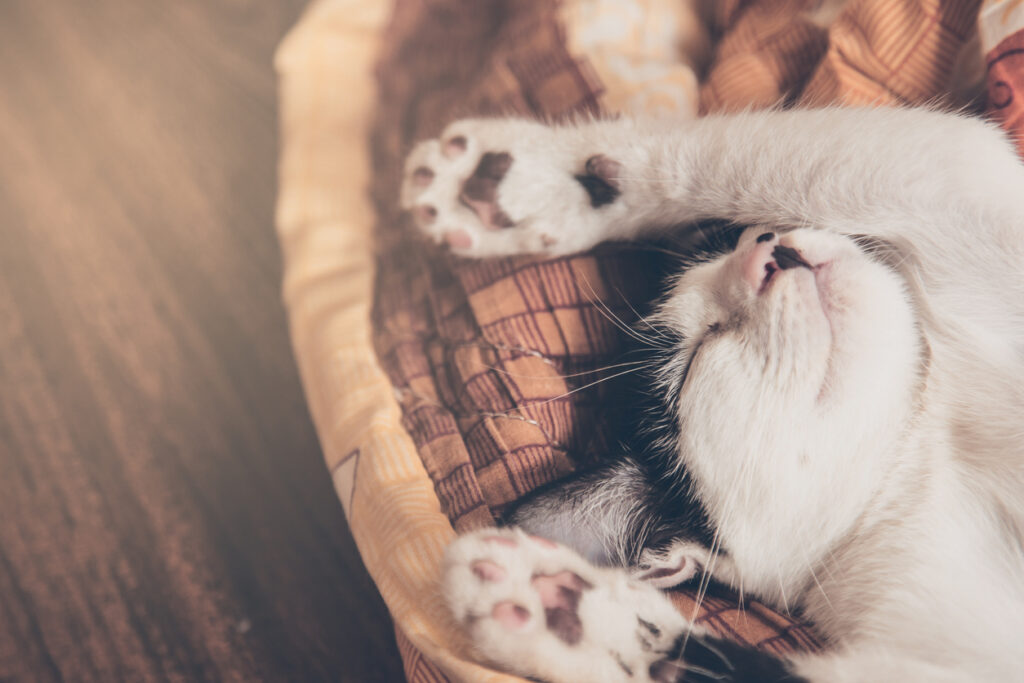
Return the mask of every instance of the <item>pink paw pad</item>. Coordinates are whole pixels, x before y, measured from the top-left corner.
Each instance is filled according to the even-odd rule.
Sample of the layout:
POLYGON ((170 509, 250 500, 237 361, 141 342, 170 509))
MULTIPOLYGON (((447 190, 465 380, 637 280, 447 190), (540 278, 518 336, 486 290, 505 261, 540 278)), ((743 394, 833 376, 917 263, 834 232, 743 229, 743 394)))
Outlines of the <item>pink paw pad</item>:
POLYGON ((467 249, 473 247, 473 238, 469 233, 463 230, 454 230, 444 233, 444 240, 448 246, 454 248, 467 249))
POLYGON ((483 581, 494 582, 503 580, 507 574, 506 570, 493 562, 485 560, 478 560, 471 565, 471 569, 475 575, 483 581))
POLYGON ((422 224, 427 224, 431 223, 436 219, 437 211, 433 206, 427 205, 420 205, 413 208, 413 213, 417 221, 422 224))
POLYGON ((450 159, 458 156, 466 151, 468 144, 466 138, 460 135, 451 138, 443 144, 442 152, 445 157, 450 159))
POLYGON ((590 589, 594 586, 568 569, 553 575, 535 575, 530 583, 538 594, 545 611, 546 626, 553 634, 564 642, 571 645, 578 643, 583 635, 583 627, 577 611, 583 591, 590 589))
POLYGON ((512 629, 519 629, 526 625, 530 618, 530 614, 528 610, 521 606, 509 601, 496 603, 491 614, 494 619, 507 628, 512 629))
POLYGON ((422 166, 415 169, 412 175, 412 181, 414 186, 419 187, 425 187, 430 184, 434 177, 434 172, 430 169, 424 166, 422 166))
POLYGON ((541 599, 542 604, 547 608, 557 608, 575 610, 582 591, 593 587, 593 586, 571 571, 565 570, 553 575, 536 575, 531 582, 541 599))

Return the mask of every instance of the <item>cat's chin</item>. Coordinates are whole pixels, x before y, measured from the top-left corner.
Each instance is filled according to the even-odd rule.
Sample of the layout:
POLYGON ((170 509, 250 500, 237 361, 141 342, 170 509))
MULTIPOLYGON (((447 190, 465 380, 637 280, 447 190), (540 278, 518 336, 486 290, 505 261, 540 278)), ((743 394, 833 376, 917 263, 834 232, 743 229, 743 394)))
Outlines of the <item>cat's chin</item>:
POLYGON ((820 355, 823 372, 815 403, 822 403, 830 394, 830 388, 836 385, 836 372, 844 365, 837 362, 836 355, 842 351, 843 341, 836 336, 848 323, 842 319, 846 309, 834 290, 835 283, 834 272, 837 267, 842 270, 842 263, 836 265, 835 261, 829 260, 800 271, 785 271, 776 275, 761 296, 767 298, 775 294, 775 287, 788 290, 777 294, 783 301, 781 305, 787 308, 785 326, 802 328, 803 334, 793 334, 792 328, 786 332, 798 338, 803 336, 803 343, 820 346, 820 354, 815 354, 808 348, 808 355, 820 355))
MULTIPOLYGON (((742 381, 771 391, 796 392, 822 407, 839 408, 861 403, 872 394, 871 385, 905 376, 900 367, 916 367, 918 343, 914 315, 901 280, 891 269, 866 255, 855 242, 845 236, 800 228, 780 234, 752 228, 742 235, 734 252, 709 266, 710 274, 695 273, 695 280, 686 282, 701 292, 700 297, 679 297, 679 305, 690 307, 690 319, 737 320, 746 330, 747 338, 757 342, 729 352, 749 356, 748 373, 742 381)), ((703 361, 710 359, 712 348, 706 344, 692 370, 698 372, 703 361)), ((720 373, 744 372, 722 360, 720 373)))
MULTIPOLYGON (((832 317, 837 314, 837 304, 833 290, 833 261, 825 261, 806 269, 798 271, 786 271, 776 272, 766 276, 758 292, 758 298, 769 298, 774 294, 777 288, 785 287, 815 305, 831 323, 832 317)), ((815 306, 811 306, 811 310, 815 310, 815 306)))

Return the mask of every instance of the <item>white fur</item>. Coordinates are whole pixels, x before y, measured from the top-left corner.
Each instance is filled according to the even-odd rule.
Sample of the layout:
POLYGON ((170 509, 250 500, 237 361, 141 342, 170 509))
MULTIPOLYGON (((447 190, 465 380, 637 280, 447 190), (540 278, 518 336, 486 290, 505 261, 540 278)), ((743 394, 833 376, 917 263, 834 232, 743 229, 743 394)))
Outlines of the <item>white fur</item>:
POLYGON ((519 530, 491 530, 465 535, 450 547, 445 557, 444 591, 456 619, 465 624, 482 657, 498 664, 509 671, 526 675, 542 675, 551 681, 643 681, 656 652, 668 650, 674 638, 687 627, 684 619, 656 588, 632 579, 620 570, 595 567, 566 547, 543 545, 519 530), (537 574, 555 574, 569 569, 590 584, 579 605, 579 617, 585 625, 585 639, 569 647, 546 628, 543 605, 530 583, 537 574), (526 608, 530 618, 521 628, 509 630, 490 617, 495 605, 508 600, 526 608), (503 568, 507 574, 499 581, 483 581, 473 574, 472 565, 481 560, 495 563, 503 568), (658 625, 662 632, 657 637, 646 631, 638 638, 638 617, 658 625), (495 538, 516 543, 511 548, 495 538), (635 675, 628 677, 623 666, 635 675))
MULTIPOLYGON (((691 472, 731 565, 723 578, 780 605, 802 610, 834 646, 826 653, 798 660, 798 672, 815 681, 1024 681, 1024 199, 1024 168, 1003 135, 991 125, 967 117, 912 109, 825 109, 715 116, 687 123, 603 121, 558 128, 517 120, 455 122, 441 138, 464 134, 471 142, 466 159, 438 169, 449 187, 460 187, 482 150, 508 151, 515 160, 498 189, 498 201, 518 227, 486 231, 449 189, 430 196, 440 215, 431 235, 456 227, 473 235, 464 256, 571 253, 610 239, 639 239, 678 224, 714 217, 757 226, 745 233, 735 253, 682 274, 658 317, 686 335, 692 352, 709 329, 680 395, 680 461, 691 472), (759 295, 744 281, 743 268, 759 234, 769 231, 821 269, 781 271, 767 293, 759 295), (595 210, 574 176, 595 153, 621 163, 620 198, 595 210), (870 258, 854 247, 847 235, 868 235, 889 245, 883 257, 870 258)), ((530 671, 557 681, 579 680, 552 672, 541 658, 530 671)), ((410 208, 423 198, 408 189, 402 200, 410 208)), ((425 146, 414 152, 410 170, 429 152, 425 146)), ((586 628, 603 629, 600 618, 586 628)))

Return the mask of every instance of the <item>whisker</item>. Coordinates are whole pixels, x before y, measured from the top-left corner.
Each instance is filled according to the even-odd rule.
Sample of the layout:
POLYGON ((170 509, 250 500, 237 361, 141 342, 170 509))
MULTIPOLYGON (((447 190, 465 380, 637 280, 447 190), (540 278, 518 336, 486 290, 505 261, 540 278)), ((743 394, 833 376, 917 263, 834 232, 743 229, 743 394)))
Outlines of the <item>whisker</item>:
POLYGON ((630 326, 622 320, 602 301, 584 273, 579 273, 590 291, 592 298, 588 296, 589 302, 611 322, 619 329, 633 339, 650 347, 659 348, 664 346, 657 341, 646 337, 634 328, 630 326))
POLYGON ((718 657, 720 661, 728 667, 730 671, 734 671, 735 667, 729 658, 722 652, 711 644, 705 641, 701 645, 718 657))
POLYGON ((681 252, 675 251, 663 246, 647 242, 624 242, 620 244, 616 244, 616 249, 631 249, 635 251, 661 253, 684 261, 692 258, 694 254, 688 254, 681 252))
POLYGON ((745 607, 745 597, 743 587, 743 581, 742 576, 739 577, 738 596, 738 602, 737 606, 742 619, 747 623, 747 613, 745 607))
POLYGON ((617 373, 612 375, 581 386, 573 389, 565 393, 555 397, 536 402, 528 402, 524 401, 521 407, 541 406, 567 397, 571 395, 610 380, 639 371, 643 367, 637 367, 617 373))
MULTIPOLYGON (((827 593, 817 577, 812 564, 805 554, 804 557, 804 561, 814 581, 826 602, 833 612, 837 612, 834 606, 828 596, 827 593)), ((825 565, 826 571, 829 571, 825 565)), ((829 552, 831 556, 831 550, 829 552)))
POLYGON ((711 680, 728 680, 728 674, 720 673, 689 663, 683 658, 678 658, 677 661, 684 665, 686 673, 692 673, 711 680))
POLYGON ((819 580, 818 579, 810 563, 808 562, 808 569, 814 581, 826 602, 833 611, 836 612, 836 610, 819 580))
POLYGON ((669 338, 663 330, 654 325, 634 307, 630 304, 628 299, 618 287, 615 287, 615 290, 630 310, 636 315, 637 319, 646 325, 654 334, 656 338, 663 341, 667 341, 669 338))
POLYGON ((619 329, 634 339, 642 343, 649 344, 648 340, 642 335, 618 317, 597 294, 586 275, 581 273, 581 275, 590 293, 587 297, 589 303, 593 305, 611 322, 619 329))
POLYGON ((784 609, 787 614, 790 614, 791 612, 785 593, 784 586, 782 582, 781 572, 778 578, 779 587, 782 604, 784 609))
MULTIPOLYGON (((689 620, 691 624, 695 623, 710 583, 712 568, 717 558, 720 546, 719 531, 716 529, 704 568, 698 588, 694 608, 689 620)), ((688 642, 691 631, 687 633, 684 639, 684 649, 688 642)))
POLYGON ((489 365, 483 365, 488 369, 504 375, 518 379, 565 379, 589 375, 609 370, 640 365, 646 365, 649 361, 641 360, 625 362, 568 374, 536 375, 526 375, 513 372, 500 367, 489 365))

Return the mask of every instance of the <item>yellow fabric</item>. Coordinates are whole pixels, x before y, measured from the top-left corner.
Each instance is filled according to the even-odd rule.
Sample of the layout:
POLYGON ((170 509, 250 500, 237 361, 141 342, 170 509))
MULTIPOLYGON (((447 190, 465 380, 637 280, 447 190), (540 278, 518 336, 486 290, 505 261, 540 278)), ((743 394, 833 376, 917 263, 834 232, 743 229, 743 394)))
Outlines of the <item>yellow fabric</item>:
POLYGON ((982 53, 987 54, 1005 38, 1020 30, 1024 29, 1024 0, 984 0, 979 14, 978 25, 982 53))
POLYGON ((560 6, 562 22, 567 29, 567 46, 571 54, 585 56, 605 88, 600 101, 604 111, 696 117, 699 103, 699 87, 697 73, 710 56, 710 37, 706 26, 699 15, 696 0, 563 0, 560 6))
POLYGON ((362 557, 403 635, 453 679, 510 683, 522 679, 493 672, 468 661, 465 641, 453 625, 439 595, 438 580, 443 549, 454 536, 411 440, 400 425, 400 411, 388 380, 378 366, 371 344, 370 319, 374 262, 371 231, 376 218, 366 192, 369 182, 368 134, 375 97, 372 69, 390 4, 379 0, 322 0, 310 7, 281 45, 274 61, 279 74, 282 144, 276 221, 285 261, 284 297, 289 314, 292 340, 307 398, 325 456, 362 557))

